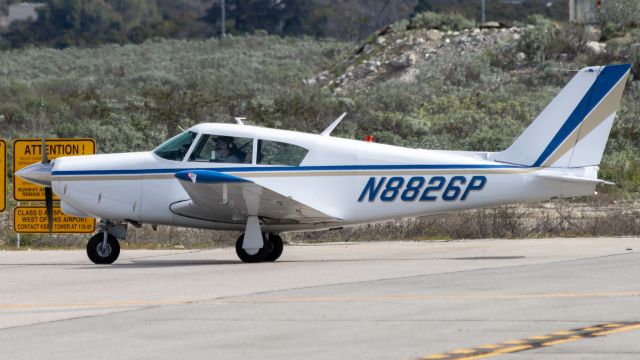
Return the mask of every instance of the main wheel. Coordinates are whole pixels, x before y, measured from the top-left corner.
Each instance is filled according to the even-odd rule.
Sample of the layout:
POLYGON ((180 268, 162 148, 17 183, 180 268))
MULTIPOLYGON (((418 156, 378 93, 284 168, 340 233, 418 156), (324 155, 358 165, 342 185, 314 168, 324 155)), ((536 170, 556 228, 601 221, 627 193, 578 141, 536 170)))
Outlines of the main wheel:
POLYGON ((87 255, 92 262, 96 264, 111 264, 118 258, 120 251, 120 246, 118 240, 113 235, 109 234, 107 236, 107 242, 106 246, 103 246, 104 233, 98 233, 90 238, 87 244, 87 255))
POLYGON ((263 248, 259 249, 259 251, 255 254, 248 254, 242 246, 244 239, 244 233, 237 239, 235 249, 236 247, 236 252, 238 256, 243 262, 248 263, 255 263, 263 261, 270 248, 270 244, 265 239, 263 248))
POLYGON ((266 256, 264 260, 267 261, 276 261, 281 255, 283 251, 283 240, 279 235, 275 234, 269 234, 269 241, 271 245, 269 253, 266 256))

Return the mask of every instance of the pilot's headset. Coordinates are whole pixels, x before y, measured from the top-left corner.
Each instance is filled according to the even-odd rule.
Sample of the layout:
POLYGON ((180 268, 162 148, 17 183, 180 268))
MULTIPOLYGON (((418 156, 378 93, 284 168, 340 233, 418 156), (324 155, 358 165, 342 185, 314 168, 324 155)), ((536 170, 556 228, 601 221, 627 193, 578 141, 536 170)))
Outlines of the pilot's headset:
POLYGON ((236 146, 232 137, 224 136, 223 136, 218 139, 226 144, 227 148, 232 151, 236 148, 236 146))

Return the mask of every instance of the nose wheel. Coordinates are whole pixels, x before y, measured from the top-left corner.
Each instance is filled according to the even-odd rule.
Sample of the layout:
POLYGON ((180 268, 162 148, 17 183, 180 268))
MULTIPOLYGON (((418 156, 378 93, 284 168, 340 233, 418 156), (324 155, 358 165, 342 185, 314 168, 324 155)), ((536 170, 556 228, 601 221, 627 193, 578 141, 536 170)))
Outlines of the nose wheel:
POLYGON ((244 249, 243 245, 245 234, 243 234, 237 239, 235 248, 238 256, 244 263, 251 263, 275 261, 280 257, 283 251, 283 240, 279 235, 270 233, 268 234, 262 234, 264 246, 255 252, 250 249, 244 249))
POLYGON ((118 258, 120 251, 120 246, 118 240, 112 235, 105 232, 100 232, 90 238, 87 244, 87 255, 92 262, 96 264, 111 264, 118 258))

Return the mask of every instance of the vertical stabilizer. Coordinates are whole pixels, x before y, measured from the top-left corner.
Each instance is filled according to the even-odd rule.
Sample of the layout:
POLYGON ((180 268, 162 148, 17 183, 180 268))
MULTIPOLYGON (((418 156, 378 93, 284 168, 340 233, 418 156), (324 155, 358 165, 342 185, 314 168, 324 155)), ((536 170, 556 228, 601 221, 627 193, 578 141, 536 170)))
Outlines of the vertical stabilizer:
POLYGON ((516 140, 507 150, 495 154, 495 161, 538 167, 582 167, 599 165, 619 105, 630 68, 628 64, 592 67, 581 69, 533 122, 516 140))

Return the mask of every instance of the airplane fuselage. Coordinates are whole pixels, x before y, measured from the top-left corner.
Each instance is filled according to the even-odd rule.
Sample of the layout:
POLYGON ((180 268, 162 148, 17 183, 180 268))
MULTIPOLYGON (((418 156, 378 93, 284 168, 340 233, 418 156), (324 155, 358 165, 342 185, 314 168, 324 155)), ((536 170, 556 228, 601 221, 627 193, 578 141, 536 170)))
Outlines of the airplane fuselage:
POLYGON ((340 221, 291 224, 263 224, 263 230, 271 232, 318 229, 404 217, 437 214, 517 202, 530 202, 553 198, 590 195, 596 185, 591 183, 567 186, 561 181, 539 177, 540 173, 558 172, 582 175, 586 172, 596 172, 598 167, 575 169, 542 169, 491 161, 492 153, 421 150, 353 140, 243 125, 219 124, 203 124, 194 128, 199 133, 223 134, 227 136, 278 141, 302 146, 309 151, 298 166, 260 165, 252 161, 231 164, 216 162, 189 161, 187 157, 179 161, 165 159, 152 152, 67 157, 55 159, 52 171, 52 189, 61 199, 62 208, 65 213, 120 221, 228 230, 243 230, 246 221, 216 221, 184 216, 172 210, 172 206, 191 198, 176 178, 177 172, 207 169, 249 180, 339 219, 340 221))
POLYGON ((44 150, 42 161, 19 170, 16 175, 45 187, 45 202, 51 231, 54 192, 60 197, 62 210, 71 215, 100 218, 98 233, 88 240, 87 254, 94 263, 111 264, 117 259, 120 249, 118 240, 126 237, 126 222, 137 225, 142 223, 243 231, 236 243, 236 253, 243 262, 276 261, 282 254, 284 241, 277 233, 287 231, 321 229, 406 217, 438 214, 505 204, 532 202, 554 198, 591 195, 597 184, 609 182, 597 178, 597 173, 630 70, 629 64, 582 68, 513 143, 502 152, 469 152, 414 149, 332 137, 330 133, 344 117, 344 113, 319 135, 244 125, 238 118, 238 124, 199 124, 170 139, 151 152, 57 158, 52 165, 44 150))

